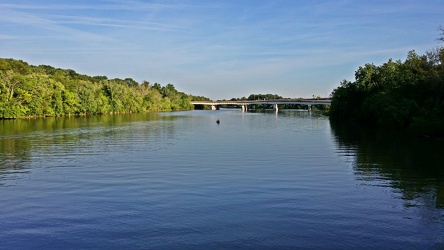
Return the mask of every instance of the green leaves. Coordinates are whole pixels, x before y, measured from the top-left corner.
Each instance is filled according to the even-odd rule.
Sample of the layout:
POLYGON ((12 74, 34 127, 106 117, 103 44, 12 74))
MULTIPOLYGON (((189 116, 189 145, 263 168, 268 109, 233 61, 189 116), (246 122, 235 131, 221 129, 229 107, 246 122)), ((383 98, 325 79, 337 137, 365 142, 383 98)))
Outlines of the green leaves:
POLYGON ((153 111, 166 111, 188 109, 192 109, 191 97, 175 89, 174 85, 169 84, 164 87, 157 83, 152 86, 147 82, 143 82, 141 85, 131 78, 119 79, 109 79, 105 76, 92 77, 79 74, 73 70, 57 69, 46 65, 32 66, 22 61, 0 58, 0 119, 7 118, 18 118, 36 116, 81 115, 116 113, 123 113, 153 111))
POLYGON ((367 64, 356 71, 354 82, 344 80, 332 93, 332 103, 330 111, 331 118, 345 122, 353 122, 363 124, 396 129, 409 127, 414 123, 416 127, 428 128, 437 126, 426 126, 427 122, 435 124, 442 124, 444 120, 443 106, 444 102, 444 49, 440 48, 421 56, 410 50, 404 62, 390 60, 382 65, 367 64))

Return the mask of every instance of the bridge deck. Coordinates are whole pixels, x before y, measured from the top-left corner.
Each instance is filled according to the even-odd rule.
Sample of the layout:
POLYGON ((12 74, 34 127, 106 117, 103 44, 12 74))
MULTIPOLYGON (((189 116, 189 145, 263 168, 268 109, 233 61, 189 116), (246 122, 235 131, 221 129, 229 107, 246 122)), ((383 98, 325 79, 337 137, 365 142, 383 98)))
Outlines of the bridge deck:
POLYGON ((250 100, 228 101, 192 101, 191 103, 195 105, 242 105, 265 104, 292 104, 315 105, 330 105, 331 103, 331 99, 329 98, 317 98, 313 99, 288 99, 266 100, 250 100))

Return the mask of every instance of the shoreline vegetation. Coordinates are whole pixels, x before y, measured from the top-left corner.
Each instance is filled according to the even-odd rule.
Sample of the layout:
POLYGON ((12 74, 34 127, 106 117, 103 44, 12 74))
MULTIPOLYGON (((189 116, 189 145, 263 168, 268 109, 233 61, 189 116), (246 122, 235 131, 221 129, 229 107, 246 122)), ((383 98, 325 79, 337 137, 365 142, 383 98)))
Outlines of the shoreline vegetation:
POLYGON ((366 64, 355 72, 355 82, 343 80, 338 87, 331 93, 332 101, 329 113, 332 122, 351 124, 395 131, 404 131, 410 134, 431 137, 443 138, 444 134, 444 47, 438 47, 419 56, 414 50, 409 52, 405 61, 395 61, 391 60, 379 66, 372 64, 366 64))
MULTIPOLYGON (((153 112, 191 110, 195 108, 190 101, 210 101, 206 97, 189 95, 176 90, 173 84, 162 86, 157 83, 151 84, 146 81, 139 83, 130 78, 120 79, 109 79, 105 76, 87 76, 70 69, 61 69, 46 65, 34 66, 20 60, 0 58, 0 119, 30 118, 60 116, 153 112)), ((331 121, 337 124, 365 126, 370 128, 387 129, 394 131, 406 131, 411 134, 431 137, 444 138, 444 47, 440 46, 419 56, 414 50, 409 52, 405 61, 391 59, 379 66, 369 63, 357 68, 354 81, 343 80, 331 94, 332 102, 330 108, 316 107, 330 117, 331 121)), ((241 97, 246 100, 267 99, 282 99, 283 97, 271 94, 263 95, 252 94, 248 98, 241 97)), ((270 107, 257 104, 256 109, 265 109, 270 107)), ((440 27, 443 37, 437 40, 444 42, 444 28, 440 27)), ((300 106, 288 105, 282 108, 300 108, 300 106)))
POLYGON ((190 100, 205 97, 195 97, 176 90, 173 84, 162 86, 157 83, 151 84, 145 80, 140 84, 131 78, 119 79, 109 79, 105 76, 89 76, 78 73, 70 69, 61 69, 46 65, 34 66, 20 60, 0 58, 0 119, 29 118, 59 116, 106 114, 150 112, 189 110, 194 108, 190 100))
MULTIPOLYGON (((139 83, 131 78, 119 79, 109 79, 105 76, 90 76, 78 73, 71 69, 61 69, 46 65, 33 66, 21 60, 0 58, 0 120, 8 119, 52 117, 63 116, 80 116, 129 113, 178 111, 191 110, 195 108, 191 101, 210 101, 210 99, 203 96, 196 96, 177 91, 172 83, 162 87, 159 83, 150 84, 147 80, 139 83)), ((246 98, 232 98, 232 100, 281 99, 286 99, 278 95, 268 94, 253 94, 246 98)), ((287 105, 282 105, 281 109, 296 109, 303 108, 302 105, 287 105)), ((273 108, 269 105, 254 105, 255 109, 273 108)), ((314 109, 327 110, 323 105, 315 105, 314 109)), ((207 110, 210 107, 199 107, 207 110)))

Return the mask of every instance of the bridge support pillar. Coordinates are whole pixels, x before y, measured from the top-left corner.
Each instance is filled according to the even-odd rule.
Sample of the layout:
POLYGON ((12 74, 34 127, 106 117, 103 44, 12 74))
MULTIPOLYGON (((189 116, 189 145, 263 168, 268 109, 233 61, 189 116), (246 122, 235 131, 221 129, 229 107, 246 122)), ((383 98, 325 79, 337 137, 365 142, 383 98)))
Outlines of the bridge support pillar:
POLYGON ((248 105, 241 105, 241 108, 242 112, 247 112, 248 110, 248 105))
POLYGON ((273 110, 276 112, 278 112, 278 104, 274 104, 273 106, 273 110))
POLYGON ((220 106, 218 105, 211 105, 211 110, 219 110, 220 108, 220 106))
POLYGON ((308 105, 308 110, 310 113, 312 109, 311 106, 312 105, 308 105))

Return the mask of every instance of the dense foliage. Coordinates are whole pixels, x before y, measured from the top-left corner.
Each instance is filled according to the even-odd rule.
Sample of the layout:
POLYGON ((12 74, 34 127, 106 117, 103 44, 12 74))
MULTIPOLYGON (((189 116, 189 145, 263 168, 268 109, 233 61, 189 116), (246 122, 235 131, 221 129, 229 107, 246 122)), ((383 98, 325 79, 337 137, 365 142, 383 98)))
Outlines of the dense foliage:
POLYGON ((332 119, 339 121, 348 121, 354 123, 397 129, 406 129, 424 134, 435 134, 444 135, 444 48, 440 47, 428 52, 424 55, 419 55, 411 51, 404 62, 390 60, 382 65, 367 64, 356 71, 354 83, 343 79, 340 86, 333 91, 330 114, 332 119))
POLYGON ((162 87, 158 82, 151 86, 149 82, 144 81, 140 84, 131 78, 121 79, 109 79, 105 76, 97 76, 93 77, 76 73, 73 69, 58 69, 47 65, 33 66, 18 60, 0 58, 0 119, 9 118, 17 118, 39 116, 80 115, 116 113, 127 113, 153 111, 187 110, 193 108, 191 101, 192 97, 176 90, 172 83, 162 87))

